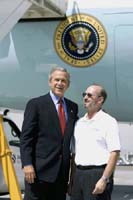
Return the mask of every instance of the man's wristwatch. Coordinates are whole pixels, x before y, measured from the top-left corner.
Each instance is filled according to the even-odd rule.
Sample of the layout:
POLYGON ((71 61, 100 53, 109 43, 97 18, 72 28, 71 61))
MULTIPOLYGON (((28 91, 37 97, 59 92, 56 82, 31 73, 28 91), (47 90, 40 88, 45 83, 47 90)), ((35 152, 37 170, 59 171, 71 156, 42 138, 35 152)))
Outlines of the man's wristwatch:
POLYGON ((109 183, 109 178, 103 175, 101 178, 104 182, 109 183))

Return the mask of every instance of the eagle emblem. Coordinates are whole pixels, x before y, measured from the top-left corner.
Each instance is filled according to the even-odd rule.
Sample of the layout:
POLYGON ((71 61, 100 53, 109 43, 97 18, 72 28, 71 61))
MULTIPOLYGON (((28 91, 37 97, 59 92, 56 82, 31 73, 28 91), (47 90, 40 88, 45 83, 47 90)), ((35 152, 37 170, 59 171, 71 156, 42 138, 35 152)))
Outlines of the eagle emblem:
POLYGON ((67 63, 73 66, 80 67, 87 67, 93 65, 100 60, 103 56, 105 52, 107 45, 107 37, 106 32, 103 26, 100 22, 99 20, 92 16, 84 14, 76 14, 68 17, 58 25, 56 30, 55 33, 55 37, 54 41, 56 50, 61 59, 67 63))
POLYGON ((70 31, 71 42, 70 40, 69 45, 69 47, 71 51, 77 51, 78 54, 83 54, 85 52, 89 52, 90 48, 93 46, 93 42, 91 41, 90 40, 91 30, 90 32, 87 28, 81 27, 77 27, 79 28, 76 28, 70 31))

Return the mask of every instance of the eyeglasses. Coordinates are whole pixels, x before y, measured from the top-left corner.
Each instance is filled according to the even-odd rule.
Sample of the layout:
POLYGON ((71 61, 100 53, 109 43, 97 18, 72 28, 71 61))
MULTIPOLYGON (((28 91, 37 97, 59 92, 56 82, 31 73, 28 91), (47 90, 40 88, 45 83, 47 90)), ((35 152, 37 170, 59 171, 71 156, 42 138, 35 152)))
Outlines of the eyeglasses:
POLYGON ((87 95, 88 98, 92 98, 90 97, 95 96, 90 93, 84 93, 86 92, 82 93, 82 96, 85 97, 87 95))
MULTIPOLYGON (((90 97, 95 96, 97 95, 92 95, 94 94, 84 92, 83 94, 82 92, 82 96, 85 97, 87 95, 88 98, 92 98, 90 97)), ((97 97, 101 97, 101 95, 100 95, 97 97)))

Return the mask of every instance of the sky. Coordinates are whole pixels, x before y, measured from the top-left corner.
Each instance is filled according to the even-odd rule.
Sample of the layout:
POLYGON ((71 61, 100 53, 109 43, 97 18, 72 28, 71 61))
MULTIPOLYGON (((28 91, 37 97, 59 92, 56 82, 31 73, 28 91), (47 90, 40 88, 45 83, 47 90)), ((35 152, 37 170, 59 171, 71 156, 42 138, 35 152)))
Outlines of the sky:
POLYGON ((133 8, 133 0, 110 0, 112 1, 104 0, 71 0, 67 1, 69 2, 69 8, 72 7, 73 3, 76 2, 77 2, 77 3, 80 8, 108 8, 106 7, 110 8, 121 7, 125 8, 128 7, 133 8))

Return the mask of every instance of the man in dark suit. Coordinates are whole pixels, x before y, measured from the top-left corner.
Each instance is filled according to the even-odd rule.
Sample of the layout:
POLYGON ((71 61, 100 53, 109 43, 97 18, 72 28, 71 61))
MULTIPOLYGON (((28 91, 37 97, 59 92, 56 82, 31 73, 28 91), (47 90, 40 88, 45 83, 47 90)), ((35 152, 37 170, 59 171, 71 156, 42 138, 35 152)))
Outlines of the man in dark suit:
POLYGON ((20 150, 21 154, 22 166, 24 172, 25 180, 25 193, 24 200, 65 200, 66 198, 67 185, 69 172, 70 158, 70 141, 73 134, 74 125, 77 118, 78 108, 77 104, 68 99, 64 98, 64 92, 68 89, 70 82, 70 76, 66 69, 62 68, 55 68, 51 70, 49 77, 49 85, 51 89, 49 93, 43 96, 36 98, 32 99, 28 102, 25 110, 23 126, 22 127, 22 133, 20 139, 20 150), (62 104, 65 116, 65 129, 66 130, 62 131, 60 123, 58 111, 59 107, 59 99, 61 99, 62 104))

